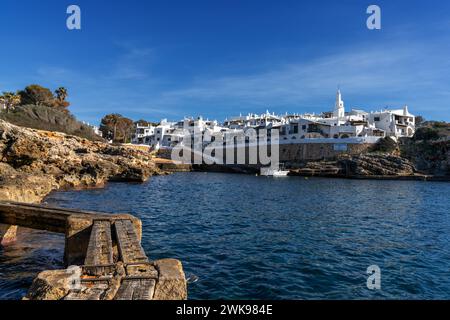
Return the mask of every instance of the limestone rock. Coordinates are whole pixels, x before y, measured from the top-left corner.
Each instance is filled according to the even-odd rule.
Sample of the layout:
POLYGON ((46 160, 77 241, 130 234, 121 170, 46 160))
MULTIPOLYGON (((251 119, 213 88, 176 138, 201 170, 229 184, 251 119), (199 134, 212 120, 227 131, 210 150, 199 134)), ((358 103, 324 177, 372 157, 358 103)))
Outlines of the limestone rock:
POLYGON ((18 227, 9 225, 0 224, 0 245, 2 246, 6 246, 15 242, 16 240, 17 231, 18 227))
POLYGON ((24 202, 40 202, 50 191, 61 188, 81 188, 102 185, 108 181, 129 181, 142 182, 146 180, 152 175, 159 172, 149 153, 131 146, 115 146, 102 142, 93 142, 82 138, 55 132, 42 131, 15 126, 0 119, 0 200, 6 200, 24 202))
POLYGON ((72 286, 71 281, 71 273, 66 270, 54 270, 50 271, 44 271, 40 273, 34 280, 25 298, 25 299, 30 300, 60 300, 64 298, 69 292, 72 286))
POLYGON ((181 262, 175 259, 164 259, 153 262, 159 274, 159 277, 156 286, 153 300, 183 300, 187 299, 187 284, 181 262))
POLYGON ((345 171, 345 175, 356 175, 369 176, 373 175, 386 176, 404 176, 413 175, 415 171, 414 165, 408 160, 399 156, 396 156, 388 154, 365 154, 361 155, 349 156, 339 160, 338 163, 345 171))
POLYGON ((292 175, 318 176, 357 177, 366 177, 385 176, 394 177, 413 176, 416 171, 415 167, 412 162, 405 158, 391 154, 367 153, 368 154, 352 155, 345 154, 333 161, 312 161, 305 163, 298 168, 291 170, 292 175))

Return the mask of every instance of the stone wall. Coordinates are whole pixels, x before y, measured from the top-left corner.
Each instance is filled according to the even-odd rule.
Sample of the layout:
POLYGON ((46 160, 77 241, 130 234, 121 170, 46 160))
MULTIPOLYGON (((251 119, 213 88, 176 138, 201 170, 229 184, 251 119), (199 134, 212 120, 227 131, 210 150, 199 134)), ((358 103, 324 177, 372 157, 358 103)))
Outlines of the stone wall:
MULTIPOLYGON (((335 160, 338 156, 343 154, 356 155, 367 152, 373 145, 369 143, 307 143, 285 144, 279 144, 279 162, 298 162, 324 160, 335 160)), ((261 146, 245 146, 245 163, 237 163, 237 156, 238 153, 237 148, 228 147, 223 149, 223 163, 230 164, 230 159, 232 162, 233 156, 232 154, 234 150, 234 164, 239 164, 254 165, 256 161, 250 162, 250 151, 254 156, 259 155, 258 151, 261 146), (229 156, 227 160, 227 155, 229 156)), ((162 158, 170 159, 171 155, 171 149, 164 149, 157 155, 162 158)), ((271 147, 266 145, 261 148, 267 148, 267 153, 270 157, 270 151, 271 147)), ((194 155, 192 152, 191 157, 191 163, 194 163, 194 155)), ((257 164, 261 163, 259 156, 257 158, 257 164)), ((216 152, 215 156, 217 157, 218 153, 216 152)), ((240 147, 239 152, 243 149, 240 147)))
POLYGON ((373 144, 345 144, 323 143, 315 143, 313 144, 288 144, 280 145, 280 162, 287 162, 309 161, 320 160, 328 160, 335 159, 338 155, 345 154, 357 155, 368 151, 373 144))

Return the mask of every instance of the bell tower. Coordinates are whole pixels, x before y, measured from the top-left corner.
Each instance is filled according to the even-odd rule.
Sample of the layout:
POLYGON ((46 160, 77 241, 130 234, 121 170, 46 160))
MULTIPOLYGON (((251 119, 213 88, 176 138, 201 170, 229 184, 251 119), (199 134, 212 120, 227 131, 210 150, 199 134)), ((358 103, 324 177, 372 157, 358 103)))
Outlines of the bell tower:
POLYGON ((333 112, 333 116, 339 118, 343 118, 345 115, 344 101, 342 100, 342 96, 340 90, 338 90, 336 94, 336 98, 334 111, 333 112))

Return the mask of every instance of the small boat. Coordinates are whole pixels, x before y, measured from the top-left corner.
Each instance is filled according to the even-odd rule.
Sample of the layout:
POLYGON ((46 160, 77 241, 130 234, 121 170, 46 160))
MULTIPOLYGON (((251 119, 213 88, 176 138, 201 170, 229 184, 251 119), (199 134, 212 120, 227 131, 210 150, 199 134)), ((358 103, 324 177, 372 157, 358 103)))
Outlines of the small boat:
POLYGON ((261 167, 260 170, 260 175, 263 176, 264 176, 283 177, 288 175, 289 171, 285 170, 278 169, 270 167, 261 167))

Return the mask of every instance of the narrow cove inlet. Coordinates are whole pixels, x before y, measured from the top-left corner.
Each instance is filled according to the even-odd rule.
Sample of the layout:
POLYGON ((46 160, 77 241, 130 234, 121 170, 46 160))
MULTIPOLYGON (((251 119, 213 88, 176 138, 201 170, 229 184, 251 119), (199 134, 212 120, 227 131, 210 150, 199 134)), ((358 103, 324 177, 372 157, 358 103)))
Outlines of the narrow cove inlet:
MULTIPOLYGON (((142 246, 152 261, 169 256, 181 260, 189 283, 189 299, 405 299, 449 299, 450 281, 446 276, 450 254, 447 244, 450 232, 450 205, 447 200, 450 185, 438 182, 355 180, 293 177, 273 178, 234 174, 190 172, 152 177, 147 183, 110 183, 103 189, 53 192, 45 200, 47 205, 115 213, 130 213, 143 221, 142 246), (382 290, 367 290, 367 268, 372 265, 378 265, 382 271, 382 290)), ((64 237, 54 234, 32 231, 20 232, 16 243, 2 249, 0 268, 0 299, 18 299, 25 295, 35 275, 43 269, 61 269, 64 237)))

